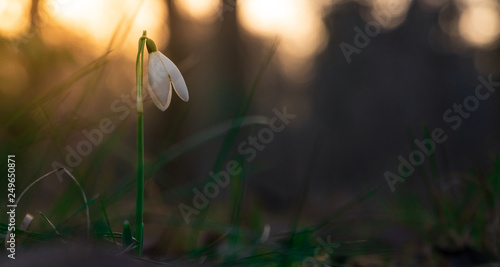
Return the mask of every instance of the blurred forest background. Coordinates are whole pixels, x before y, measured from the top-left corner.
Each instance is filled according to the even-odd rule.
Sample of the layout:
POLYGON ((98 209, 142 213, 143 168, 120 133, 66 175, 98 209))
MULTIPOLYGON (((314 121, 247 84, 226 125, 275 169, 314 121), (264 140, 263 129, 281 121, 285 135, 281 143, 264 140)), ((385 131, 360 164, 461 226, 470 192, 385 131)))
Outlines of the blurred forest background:
MULTIPOLYGON (((373 189, 376 195, 345 210, 323 234, 339 241, 367 240, 364 245, 366 254, 382 253, 374 243, 383 243, 383 253, 427 238, 437 240, 434 246, 460 248, 470 246, 488 257, 498 256, 497 241, 483 240, 485 236, 498 236, 498 154, 500 147, 500 97, 494 93, 453 132, 443 118, 443 113, 475 92, 479 76, 496 78, 500 73, 500 2, 496 0, 202 0, 106 0, 0 0, 0 155, 16 154, 18 193, 37 178, 63 165, 79 180, 89 198, 103 200, 112 229, 120 233, 124 218, 133 222, 135 199, 134 184, 136 155, 135 66, 138 39, 145 29, 162 52, 175 62, 183 74, 190 93, 190 102, 184 103, 174 96, 170 108, 162 113, 148 100, 145 109, 145 151, 147 166, 145 232, 145 248, 150 255, 179 253, 190 246, 183 237, 190 234, 190 227, 166 225, 167 217, 183 219, 177 205, 192 202, 194 187, 202 188, 224 143, 224 132, 211 136, 210 129, 236 118, 248 92, 258 81, 246 115, 272 117, 274 108, 298 115, 250 162, 245 164, 244 192, 241 209, 242 223, 261 232, 269 224, 271 236, 290 230, 290 224, 306 225, 317 222, 373 189), (408 136, 420 139, 437 126, 447 130, 448 141, 436 147, 435 156, 428 158, 422 168, 391 192, 384 177, 386 171, 397 172, 399 155, 406 157, 413 150, 408 136), (98 128, 103 119, 110 119, 113 128, 91 152, 72 165, 67 162, 68 152, 88 137, 83 132, 98 128), (370 42, 359 45, 359 30, 370 42), (343 44, 357 51, 346 56, 343 44), (438 209, 436 217, 428 215, 438 209)), ((67 179, 59 181, 54 177, 41 182, 24 197, 17 210, 18 222, 28 213, 35 215, 32 231, 49 233, 52 228, 37 212, 41 211, 55 224, 80 225, 85 230, 84 212, 71 216, 82 204, 77 188, 67 179)), ((230 219, 235 191, 225 188, 211 203, 206 216, 208 221, 222 223, 230 219)), ((238 157, 237 146, 266 125, 251 124, 242 127, 226 160, 238 157)), ((93 225, 102 218, 100 203, 90 207, 93 225)), ((0 192, 6 192, 7 182, 1 182, 0 192)))

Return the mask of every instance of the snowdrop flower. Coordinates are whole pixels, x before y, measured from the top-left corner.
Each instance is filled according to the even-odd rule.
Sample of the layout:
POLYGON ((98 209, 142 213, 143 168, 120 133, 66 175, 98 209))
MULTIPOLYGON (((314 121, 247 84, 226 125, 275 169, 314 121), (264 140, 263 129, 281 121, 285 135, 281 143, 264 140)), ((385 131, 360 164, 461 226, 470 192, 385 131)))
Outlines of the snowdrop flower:
POLYGON ((149 54, 148 71, 148 91, 154 103, 160 110, 165 111, 170 104, 172 95, 172 87, 181 99, 186 102, 189 100, 189 95, 186 84, 182 75, 179 70, 171 60, 163 54, 157 50, 155 43, 151 39, 147 39, 146 46, 149 54))

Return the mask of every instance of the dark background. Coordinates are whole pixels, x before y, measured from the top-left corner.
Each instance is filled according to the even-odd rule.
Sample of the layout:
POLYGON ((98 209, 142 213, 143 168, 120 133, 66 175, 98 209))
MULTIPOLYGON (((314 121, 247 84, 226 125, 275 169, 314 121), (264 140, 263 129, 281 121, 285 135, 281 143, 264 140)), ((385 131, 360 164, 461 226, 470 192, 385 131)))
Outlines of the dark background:
MULTIPOLYGON (((401 233, 380 202, 396 204, 407 195, 419 195, 423 203, 430 201, 421 176, 416 172, 403 183, 397 183, 395 193, 391 193, 383 175, 386 171, 397 172, 399 154, 406 158, 412 150, 409 133, 421 141, 424 137, 424 129, 444 128, 448 138, 445 143, 436 147, 435 160, 439 174, 430 187, 444 191, 443 184, 462 183, 460 174, 474 169, 485 173, 491 168, 500 145, 498 121, 500 97, 496 91, 454 131, 443 119, 444 112, 474 93, 480 75, 498 77, 500 60, 499 37, 482 46, 469 43, 456 31, 465 5, 458 1, 442 1, 431 8, 426 1, 412 1, 409 7, 391 28, 384 28, 348 63, 339 45, 344 42, 354 46, 355 26, 364 30, 370 19, 371 2, 355 1, 338 1, 333 5, 327 5, 319 12, 325 27, 325 46, 311 56, 294 61, 294 57, 280 50, 288 40, 279 36, 263 37, 252 34, 239 23, 237 10, 225 12, 222 20, 214 14, 212 19, 202 23, 185 15, 173 1, 166 1, 169 43, 158 48, 180 67, 192 98, 186 104, 174 95, 171 107, 163 114, 148 101, 145 110, 145 144, 146 162, 153 165, 163 153, 186 138, 218 124, 235 118, 255 80, 259 69, 266 66, 245 115, 273 116, 272 108, 286 109, 297 116, 252 162, 245 164, 247 177, 242 215, 248 222, 258 209, 263 224, 270 223, 273 234, 287 231, 293 213, 305 193, 299 221, 304 224, 316 222, 372 188, 376 190, 374 200, 363 201, 341 220, 356 219, 356 228, 336 233, 338 237, 379 239, 403 243, 403 236, 412 236, 405 230, 401 233), (286 73, 283 64, 292 64, 303 71, 302 75, 286 73), (277 51, 267 66, 265 59, 276 39, 277 51)), ((111 118, 118 129, 105 137, 105 142, 71 170, 83 184, 88 196, 101 195, 109 206, 111 220, 118 230, 124 218, 133 219, 135 156, 135 110, 123 121, 108 109, 111 103, 134 88, 134 56, 127 58, 118 52, 110 54, 104 67, 94 71, 54 94, 67 78, 100 55, 91 49, 74 48, 67 43, 51 44, 41 34, 49 28, 40 28, 34 36, 21 43, 17 54, 10 47, 12 39, 2 38, 0 57, 0 113, 2 155, 16 154, 18 162, 18 192, 38 177, 50 171, 54 160, 64 162, 66 145, 74 147, 83 138, 81 130, 96 128, 101 118, 111 118), (22 83, 12 73, 13 66, 22 66, 26 74, 22 83)), ((204 142, 192 150, 184 151, 148 177, 146 196, 148 200, 146 222, 154 223, 155 215, 160 214, 182 218, 176 205, 191 202, 193 187, 202 188, 224 142, 224 134, 204 142)), ((35 192, 29 193, 18 215, 43 209, 58 222, 80 204, 77 199, 65 206, 61 200, 78 194, 69 182, 58 183, 54 180, 42 182, 35 192)), ((212 202, 208 218, 217 221, 227 218, 231 205, 230 190, 226 189, 212 202)), ((225 161, 239 157, 236 146, 266 126, 252 125, 241 129, 225 161)), ((428 157, 423 170, 431 171, 428 157)), ((44 11, 32 7, 31 14, 44 11)), ((72 35, 64 35, 63 40, 72 40, 72 35)), ((40 222, 39 229, 51 229, 40 222)), ((498 11, 498 1, 490 1, 498 11)), ((141 32, 132 32, 134 36, 140 37, 141 32)), ((3 182, 0 190, 7 191, 3 182)))

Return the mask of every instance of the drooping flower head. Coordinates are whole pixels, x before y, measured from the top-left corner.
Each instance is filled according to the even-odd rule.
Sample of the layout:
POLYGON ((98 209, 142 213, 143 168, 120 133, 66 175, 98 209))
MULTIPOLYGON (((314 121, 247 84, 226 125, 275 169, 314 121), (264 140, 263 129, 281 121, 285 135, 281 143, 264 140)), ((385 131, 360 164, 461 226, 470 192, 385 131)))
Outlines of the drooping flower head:
POLYGON ((155 43, 151 39, 147 39, 146 46, 149 54, 148 71, 148 91, 154 103, 160 110, 165 111, 170 104, 172 95, 172 87, 181 99, 186 102, 189 100, 189 95, 185 81, 180 71, 172 61, 162 53, 157 50, 155 43))

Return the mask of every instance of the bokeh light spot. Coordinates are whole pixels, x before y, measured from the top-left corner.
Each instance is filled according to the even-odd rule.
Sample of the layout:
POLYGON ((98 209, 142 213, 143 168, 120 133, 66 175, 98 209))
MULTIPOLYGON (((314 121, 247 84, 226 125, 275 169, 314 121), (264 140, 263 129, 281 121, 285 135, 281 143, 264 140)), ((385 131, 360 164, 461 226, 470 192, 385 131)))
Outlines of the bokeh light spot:
POLYGON ((208 21, 213 20, 216 16, 218 9, 221 8, 219 0, 181 0, 176 2, 183 14, 185 14, 192 18, 196 19, 200 21, 208 21))
MULTIPOLYGON (((69 34, 81 37, 91 44, 98 48, 103 48, 107 47, 110 41, 115 34, 116 29, 121 25, 120 31, 116 32, 116 36, 119 41, 118 46, 123 45, 123 50, 128 55, 134 56, 133 50, 137 49, 137 41, 143 30, 147 30, 150 37, 154 39, 158 46, 163 46, 168 39, 168 30, 165 26, 167 14, 167 8, 164 2, 160 0, 136 1, 138 0, 107 0, 109 1, 95 0, 78 1, 76 0, 48 0, 43 2, 43 9, 51 19, 49 25, 51 27, 50 31, 43 31, 45 41, 55 43, 64 42, 68 39, 65 35, 69 34)), ((98 49, 92 49, 102 53, 98 49)))
POLYGON ((31 0, 0 0, 0 36, 11 38, 19 37, 21 35, 26 32, 29 27, 30 20, 28 19, 31 5, 31 0))
POLYGON ((290 61, 299 62, 308 60, 323 50, 326 44, 327 36, 327 32, 322 20, 321 11, 323 5, 321 1, 293 0, 242 0, 238 6, 238 16, 242 25, 246 30, 255 35, 271 39, 277 38, 281 39, 279 52, 280 60, 290 76, 299 75, 307 75, 306 66, 301 64, 290 64, 290 61))
POLYGON ((496 40, 500 34, 500 14, 499 16, 500 9, 497 3, 489 1, 481 1, 483 2, 468 5, 460 16, 459 25, 459 30, 463 39, 472 45, 480 47, 489 45, 496 40))

